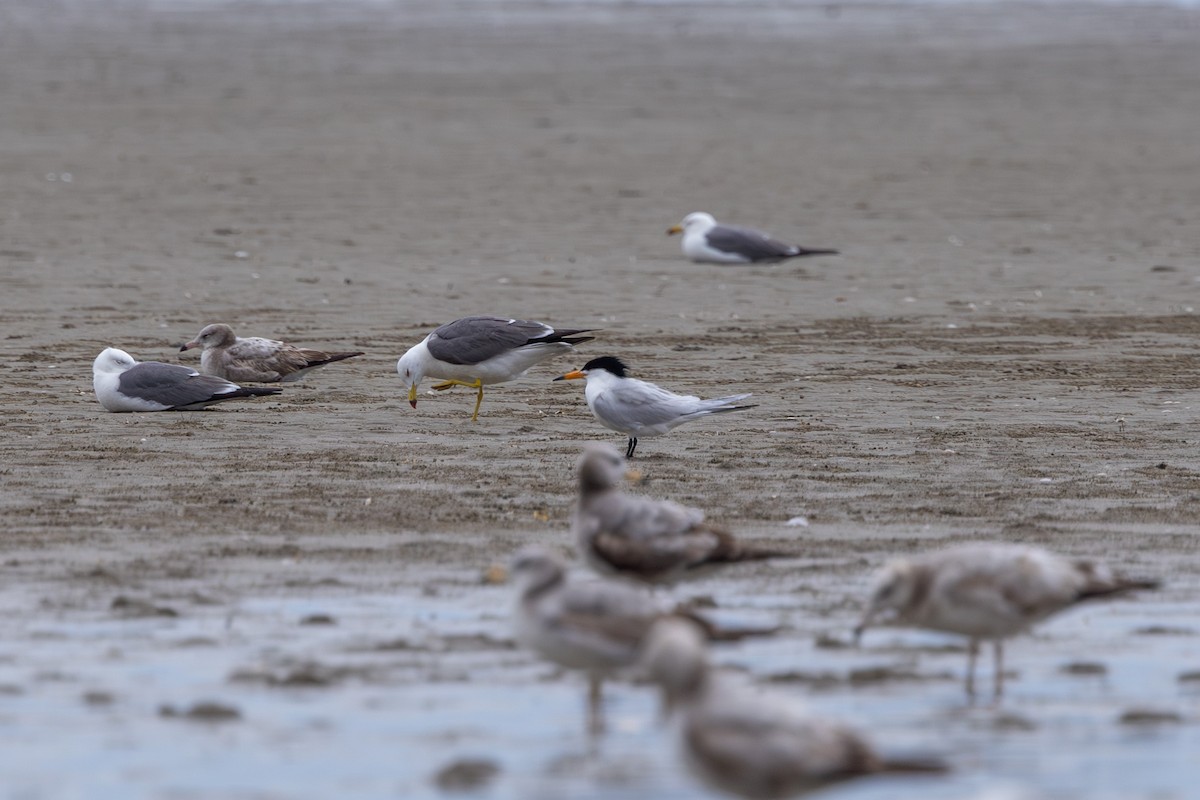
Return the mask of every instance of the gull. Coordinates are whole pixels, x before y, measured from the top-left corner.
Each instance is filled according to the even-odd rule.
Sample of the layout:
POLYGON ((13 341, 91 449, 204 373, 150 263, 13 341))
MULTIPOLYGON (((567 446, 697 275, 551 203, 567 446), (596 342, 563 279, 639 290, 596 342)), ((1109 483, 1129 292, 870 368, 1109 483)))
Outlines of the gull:
POLYGON ((426 375, 444 380, 431 388, 440 391, 459 385, 479 390, 472 420, 477 420, 485 386, 515 379, 537 363, 574 349, 573 345, 595 338, 577 335, 591 329, 570 329, 559 331, 542 322, 482 316, 468 316, 443 325, 428 334, 424 340, 407 351, 397 362, 397 371, 407 387, 409 403, 416 409, 418 384, 426 375))
POLYGON ((621 488, 627 464, 615 448, 603 443, 587 444, 578 464, 579 497, 572 519, 572 532, 585 559, 597 572, 626 576, 653 583, 670 582, 694 575, 704 568, 720 564, 784 556, 788 554, 744 545, 728 532, 705 522, 703 511, 672 502, 625 494, 621 488))
POLYGON ((856 639, 881 614, 894 623, 967 636, 969 641, 966 692, 973 697, 975 667, 980 641, 992 640, 994 647, 994 698, 1003 695, 1003 640, 1023 632, 1041 620, 1085 600, 1158 587, 1158 581, 1128 579, 1115 576, 1107 566, 1087 560, 1073 560, 1033 546, 998 543, 983 543, 957 546, 918 557, 893 561, 878 573, 863 617, 855 632, 856 639))
POLYGON ((745 798, 781 798, 862 776, 883 773, 945 773, 946 766, 933 760, 883 758, 862 735, 846 724, 814 715, 792 703, 788 697, 763 692, 711 670, 702 631, 689 620, 673 617, 657 621, 646 636, 641 662, 662 691, 665 707, 678 715, 680 741, 687 766, 703 781, 716 789, 745 798))
POLYGON ((204 373, 229 380, 253 382, 290 382, 299 380, 312 370, 331 363, 362 355, 362 351, 331 353, 300 347, 279 341, 258 337, 243 338, 236 336, 229 325, 219 323, 205 326, 195 338, 180 347, 180 352, 202 346, 201 368, 204 373))
POLYGON ((626 458, 632 458, 639 439, 659 436, 689 421, 713 414, 750 409, 755 405, 733 405, 752 395, 747 393, 707 400, 692 396, 675 394, 652 383, 628 377, 626 365, 616 357, 605 356, 588 361, 583 367, 560 376, 553 380, 586 379, 585 399, 595 418, 605 426, 628 436, 626 458))
POLYGON ((621 582, 599 580, 568 582, 563 562, 544 548, 529 546, 519 551, 512 559, 511 572, 518 591, 513 620, 515 636, 521 645, 564 667, 585 671, 588 676, 588 728, 593 733, 599 733, 603 727, 601 711, 602 683, 605 678, 636 663, 643 638, 655 620, 674 610, 670 604, 647 588, 621 582))
POLYGON ((280 394, 281 388, 244 388, 224 379, 202 374, 189 367, 158 362, 137 362, 128 352, 110 347, 99 353, 93 364, 93 384, 97 399, 106 410, 114 412, 145 412, 175 410, 199 410, 213 404, 236 398, 280 394))
POLYGON ((687 215, 680 224, 671 226, 667 231, 668 235, 683 233, 681 244, 684 254, 693 261, 732 264, 755 263, 776 263, 788 258, 838 254, 838 250, 822 249, 809 249, 775 240, 767 233, 749 228, 719 224, 712 215, 704 212, 694 212, 687 215))

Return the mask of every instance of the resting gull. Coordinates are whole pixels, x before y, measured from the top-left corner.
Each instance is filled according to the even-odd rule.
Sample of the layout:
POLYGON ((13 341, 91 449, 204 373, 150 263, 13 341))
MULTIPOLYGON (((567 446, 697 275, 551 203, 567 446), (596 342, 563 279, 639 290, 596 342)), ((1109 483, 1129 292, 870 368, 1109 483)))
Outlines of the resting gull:
POLYGON ((693 261, 732 264, 755 263, 775 263, 789 258, 838 254, 838 250, 822 249, 810 249, 784 243, 761 231, 742 227, 719 224, 712 215, 704 212, 694 212, 687 215, 680 224, 671 226, 666 233, 670 235, 682 233, 682 249, 685 255, 693 261))
POLYGON ((640 437, 656 437, 692 420, 713 414, 750 409, 755 405, 733 405, 752 395, 748 393, 707 400, 692 396, 674 394, 652 383, 628 377, 626 365, 615 357, 607 356, 589 361, 580 369, 569 372, 553 380, 586 379, 585 399, 595 418, 604 426, 629 436, 625 457, 632 458, 640 437))
POLYGON ((221 378, 202 374, 189 367, 158 362, 138 362, 125 351, 110 347, 98 355, 93 364, 94 388, 98 400, 105 409, 114 412, 146 412, 176 410, 199 410, 213 404, 236 398, 280 394, 280 388, 245 388, 221 378))
POLYGON ((711 670, 702 631, 687 619, 669 618, 656 622, 645 638, 642 661, 654 682, 660 685, 667 707, 678 711, 681 748, 690 769, 702 780, 716 789, 745 798, 781 798, 862 776, 883 773, 942 773, 947 767, 931 759, 894 759, 881 757, 863 736, 846 724, 814 715, 796 705, 787 697, 761 691, 711 670))
POLYGON ((620 490, 627 466, 618 451, 607 444, 591 443, 586 445, 578 465, 579 497, 572 519, 572 530, 580 550, 589 564, 602 573, 614 573, 648 582, 669 582, 694 575, 705 568, 721 564, 784 556, 788 554, 743 544, 728 532, 704 521, 704 512, 669 501, 625 494, 620 490))
POLYGON ((983 543, 958 546, 914 558, 894 560, 878 573, 863 618, 855 631, 856 639, 881 614, 888 622, 962 635, 969 638, 966 690, 973 697, 975 665, 981 641, 990 640, 994 643, 994 696, 998 699, 1003 693, 1003 640, 1025 631, 1038 622, 1081 601, 1137 590, 1157 588, 1158 581, 1128 579, 1115 576, 1107 566, 1087 560, 1071 560, 1037 547, 1002 543, 983 543))
POLYGON ((573 351, 573 345, 590 340, 595 337, 577 335, 590 329, 569 329, 559 331, 541 322, 483 316, 469 316, 443 325, 427 335, 424 340, 407 351, 397 362, 397 371, 408 389, 408 401, 416 408, 418 383, 426 376, 444 380, 431 388, 440 391, 459 385, 479 390, 471 421, 477 420, 485 386, 515 379, 536 364, 562 353, 573 351))
POLYGON ((300 347, 279 341, 257 337, 239 338, 229 325, 218 323, 205 326, 193 340, 182 345, 180 351, 202 346, 201 369, 207 374, 235 381, 258 382, 290 382, 299 380, 312 370, 339 361, 362 355, 362 351, 331 353, 300 347))

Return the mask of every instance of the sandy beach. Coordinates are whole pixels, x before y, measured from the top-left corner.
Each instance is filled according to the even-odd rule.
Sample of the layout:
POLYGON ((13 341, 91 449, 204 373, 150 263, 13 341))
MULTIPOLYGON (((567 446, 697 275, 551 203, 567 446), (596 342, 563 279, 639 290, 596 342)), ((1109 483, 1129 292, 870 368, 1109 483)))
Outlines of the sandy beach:
POLYGON ((625 441, 591 419, 580 383, 550 380, 598 355, 619 355, 639 377, 704 397, 752 391, 756 410, 698 422, 638 445, 639 491, 700 506, 743 536, 798 556, 730 570, 687 586, 733 621, 784 625, 779 636, 720 650, 717 659, 872 731, 882 745, 942 752, 955 770, 947 779, 861 781, 827 793, 834 798, 1189 798, 1200 773, 1198 486, 1200 249, 1195 232, 1200 12, 1182 7, 1114 4, 443 3, 99 2, 15 0, 0 7, 0 555, 0 798, 286 798, 442 796, 435 772, 463 757, 493 764, 482 797, 687 798, 707 795, 678 765, 647 687, 615 687, 609 735, 596 753, 582 734, 582 682, 514 648, 506 618, 511 589, 482 577, 526 541, 568 552, 574 463, 585 440, 625 441), (1163 591, 1067 614, 1010 647, 1010 695, 1000 710, 964 707, 961 647, 932 633, 879 631, 860 650, 843 649, 872 569, 894 555, 975 539, 1030 542, 1164 579, 1163 591), (95 402, 90 363, 108 345, 143 359, 198 365, 180 346, 213 321, 249 334, 367 355, 321 370, 275 397, 232 402, 204 413, 110 414, 95 402), (394 361, 439 323, 482 312, 597 330, 595 342, 486 393, 479 421, 471 424, 472 391, 427 393, 410 409, 394 361), (665 229, 697 209, 841 256, 740 268, 687 262, 665 229))

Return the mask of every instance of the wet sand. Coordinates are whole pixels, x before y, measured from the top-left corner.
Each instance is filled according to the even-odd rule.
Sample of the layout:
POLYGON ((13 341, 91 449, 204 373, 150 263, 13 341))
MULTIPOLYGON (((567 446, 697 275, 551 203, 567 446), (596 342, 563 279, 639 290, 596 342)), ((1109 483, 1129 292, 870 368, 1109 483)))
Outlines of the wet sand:
POLYGON ((944 751, 956 774, 942 781, 871 781, 830 792, 830 797, 967 797, 1000 787, 1018 797, 1185 797, 1198 776, 1200 634, 1196 447, 1200 263, 1193 222, 1200 63, 1196 12, 1152 6, 666 6, 506 3, 343 5, 16 2, 0 8, 0 359, 0 526, 0 748, 8 777, 0 797, 415 797, 438 792, 431 775, 458 757, 488 758, 499 767, 489 797, 695 797, 700 791, 676 765, 647 689, 618 687, 610 699, 613 733, 590 756, 582 731, 582 686, 510 646, 506 587, 482 584, 482 572, 528 540, 566 548, 573 464, 583 440, 624 441, 590 419, 579 385, 549 379, 595 355, 620 355, 642 377, 701 396, 753 391, 757 410, 693 424, 640 445, 641 491, 701 506, 743 535, 800 554, 691 584, 735 620, 785 623, 779 638, 741 645, 718 656, 873 730, 882 744, 944 751), (981 538, 1038 543, 1166 579, 1163 592, 1069 614, 1010 647, 1011 693, 1002 710, 965 709, 958 682, 965 658, 938 636, 881 631, 860 652, 820 646, 851 627, 870 569, 892 554, 981 538), (250 334, 368 355, 323 369, 278 397, 189 414, 107 414, 91 394, 90 361, 110 344, 144 359, 198 363, 177 346, 217 320, 250 334), (436 324, 471 313, 496 313, 602 330, 579 353, 488 391, 476 425, 469 391, 425 395, 409 409, 394 360, 436 324), (687 263, 664 229, 695 209, 844 255, 742 269, 687 263), (1141 709, 1177 713, 1179 722, 1128 726, 1120 716, 1141 709), (202 700, 236 709, 237 720, 199 709, 202 700))

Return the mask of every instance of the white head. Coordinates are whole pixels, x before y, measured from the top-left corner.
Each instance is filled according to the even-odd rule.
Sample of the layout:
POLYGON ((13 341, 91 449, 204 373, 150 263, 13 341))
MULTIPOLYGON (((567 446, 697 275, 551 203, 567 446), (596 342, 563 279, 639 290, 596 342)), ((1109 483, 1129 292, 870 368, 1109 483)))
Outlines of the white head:
POLYGON ((135 366, 138 362, 128 353, 117 348, 109 347, 100 353, 94 361, 93 366, 94 375, 103 375, 107 374, 118 375, 135 366))
POLYGON ((523 596, 562 579, 566 569, 561 559, 542 547, 531 545, 522 548, 512 558, 510 564, 510 573, 518 588, 519 594, 523 596))
POLYGON ((642 644, 641 661, 651 677, 662 689, 669 702, 673 703, 678 700, 694 696, 702 690, 709 671, 706 640, 702 630, 695 622, 681 617, 666 617, 654 623, 642 644))
POLYGON ((585 445, 583 453, 578 462, 578 472, 581 491, 585 493, 605 491, 619 487, 626 476, 626 461, 618 450, 606 443, 593 442, 585 445))
POLYGON ((180 352, 197 347, 202 347, 206 350, 210 348, 231 345, 238 339, 230 326, 226 324, 218 323, 208 325, 191 341, 184 344, 180 347, 180 352))
POLYGON ((880 613, 887 613, 892 616, 902 615, 914 600, 921 578, 911 562, 901 559, 888 564, 879 571, 873 580, 871 593, 862 620, 855 630, 856 639, 869 626, 880 613))
POLYGON ((668 229, 668 234, 699 232, 704 232, 716 226, 717 222, 713 216, 705 212, 693 212, 685 216, 680 224, 675 225, 668 229))
POLYGON ((425 360, 427 350, 423 341, 410 349, 398 360, 396 367, 397 372, 407 388, 410 405, 415 409, 417 404, 417 386, 424 376, 425 360))

